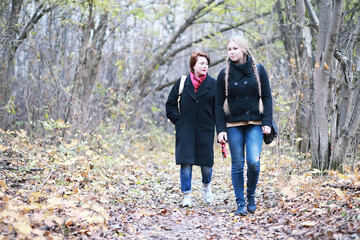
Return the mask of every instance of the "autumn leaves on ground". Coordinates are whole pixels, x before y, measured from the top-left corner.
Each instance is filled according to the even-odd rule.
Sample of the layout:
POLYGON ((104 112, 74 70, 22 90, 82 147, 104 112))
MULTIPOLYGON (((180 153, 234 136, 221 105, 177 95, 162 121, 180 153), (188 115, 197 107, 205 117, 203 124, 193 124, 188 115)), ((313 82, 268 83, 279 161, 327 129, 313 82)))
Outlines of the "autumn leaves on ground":
POLYGON ((255 214, 244 217, 234 216, 235 205, 230 175, 230 158, 222 159, 219 146, 215 145, 216 155, 212 186, 215 197, 215 202, 209 205, 204 204, 201 189, 201 178, 199 168, 194 168, 193 179, 193 195, 194 203, 192 208, 182 208, 179 185, 179 169, 174 162, 173 138, 169 137, 156 144, 156 147, 149 147, 151 141, 135 142, 123 152, 114 154, 115 149, 98 135, 84 137, 82 141, 76 140, 48 139, 29 141, 25 132, 1 132, 0 153, 1 158, 0 175, 0 239, 195 239, 360 239, 360 176, 357 166, 352 169, 346 165, 344 174, 331 170, 321 177, 318 170, 310 170, 309 161, 288 156, 280 145, 266 146, 263 152, 260 180, 257 195, 258 209, 255 214), (48 144, 49 140, 58 142, 52 145, 48 144))

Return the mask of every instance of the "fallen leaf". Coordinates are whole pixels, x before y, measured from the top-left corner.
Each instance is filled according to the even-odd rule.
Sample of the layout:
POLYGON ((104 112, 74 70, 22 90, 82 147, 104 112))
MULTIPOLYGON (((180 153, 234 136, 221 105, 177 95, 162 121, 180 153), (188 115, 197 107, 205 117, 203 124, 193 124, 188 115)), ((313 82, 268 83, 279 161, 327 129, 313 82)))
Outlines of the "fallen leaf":
POLYGON ((292 190, 293 188, 289 186, 288 187, 284 187, 281 191, 282 194, 288 196, 288 198, 296 198, 297 196, 297 194, 293 191, 292 190))
MULTIPOLYGON (((0 186, 2 186, 5 190, 9 188, 8 187, 5 180, 0 180, 0 186)), ((0 150, 1 152, 1 148, 0 150)), ((0 147, 1 147, 1 146, 0 145, 0 147)))
POLYGON ((162 214, 166 214, 167 213, 167 209, 166 208, 162 210, 161 213, 162 214))
POLYGON ((304 222, 303 221, 302 226, 307 227, 312 227, 316 225, 318 223, 314 221, 306 221, 308 222, 304 222))

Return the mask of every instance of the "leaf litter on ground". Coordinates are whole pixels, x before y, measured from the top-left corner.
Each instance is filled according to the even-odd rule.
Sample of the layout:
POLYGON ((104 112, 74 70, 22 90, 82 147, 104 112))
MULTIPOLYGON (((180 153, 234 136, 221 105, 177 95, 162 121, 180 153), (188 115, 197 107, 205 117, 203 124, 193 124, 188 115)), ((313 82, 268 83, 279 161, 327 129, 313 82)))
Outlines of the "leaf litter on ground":
POLYGON ((26 155, 22 153, 23 160, 8 160, 7 166, 23 166, 18 171, 0 169, 0 233, 2 239, 95 239, 99 238, 118 239, 360 239, 360 193, 358 188, 360 179, 358 170, 344 174, 332 170, 321 177, 317 171, 310 171, 310 162, 283 155, 276 155, 273 146, 264 147, 257 197, 258 208, 256 212, 245 217, 235 216, 236 206, 230 177, 231 165, 230 157, 222 159, 219 146, 215 145, 215 162, 213 170, 212 188, 215 198, 213 203, 208 205, 203 202, 200 167, 194 167, 192 184, 193 192, 193 208, 181 208, 181 195, 179 177, 179 166, 175 165, 173 144, 167 144, 155 150, 149 150, 139 142, 131 151, 113 155, 82 145, 80 141, 73 141, 69 144, 63 144, 64 149, 60 150, 54 146, 33 146, 27 141, 18 138, 2 148, 9 152, 19 153, 23 149, 32 149, 26 155), (29 163, 29 159, 34 159, 36 168, 44 168, 42 172, 25 171, 29 163), (355 188, 345 189, 338 186, 351 186, 355 188))

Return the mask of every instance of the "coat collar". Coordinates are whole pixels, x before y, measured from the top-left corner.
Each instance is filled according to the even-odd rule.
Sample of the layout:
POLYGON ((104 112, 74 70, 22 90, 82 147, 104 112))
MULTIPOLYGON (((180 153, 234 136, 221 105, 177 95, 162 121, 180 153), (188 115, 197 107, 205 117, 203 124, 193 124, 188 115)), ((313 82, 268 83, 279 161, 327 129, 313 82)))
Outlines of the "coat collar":
POLYGON ((242 72, 244 74, 249 77, 250 77, 253 72, 252 63, 252 61, 251 56, 248 56, 246 62, 242 64, 237 64, 230 60, 230 66, 235 69, 242 72))
POLYGON ((187 93, 189 96, 195 100, 207 93, 211 87, 211 81, 208 79, 210 78, 208 73, 205 79, 202 83, 198 89, 197 93, 195 93, 195 90, 190 78, 190 74, 188 74, 185 82, 183 91, 187 93))

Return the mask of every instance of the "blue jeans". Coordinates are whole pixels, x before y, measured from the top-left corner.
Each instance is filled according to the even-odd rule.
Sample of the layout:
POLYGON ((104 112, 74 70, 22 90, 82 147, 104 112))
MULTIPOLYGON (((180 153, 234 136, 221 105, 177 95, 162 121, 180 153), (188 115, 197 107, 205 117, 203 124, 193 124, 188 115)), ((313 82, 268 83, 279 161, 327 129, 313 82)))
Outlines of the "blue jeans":
MULTIPOLYGON (((192 169, 193 165, 187 164, 182 164, 180 170, 180 171, 181 191, 186 194, 191 192, 191 191, 192 169)), ((212 169, 211 167, 207 167, 201 166, 202 179, 202 183, 205 185, 206 185, 210 184, 211 180, 212 173, 212 169)))
POLYGON ((228 140, 231 156, 232 165, 231 172, 231 176, 237 204, 241 206, 245 206, 244 189, 244 172, 245 152, 246 150, 247 176, 247 197, 253 196, 255 193, 260 171, 260 158, 263 139, 263 134, 261 125, 244 125, 246 126, 232 127, 228 128, 228 140))

